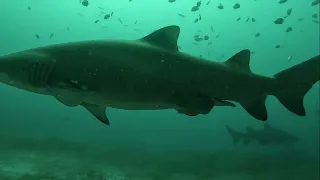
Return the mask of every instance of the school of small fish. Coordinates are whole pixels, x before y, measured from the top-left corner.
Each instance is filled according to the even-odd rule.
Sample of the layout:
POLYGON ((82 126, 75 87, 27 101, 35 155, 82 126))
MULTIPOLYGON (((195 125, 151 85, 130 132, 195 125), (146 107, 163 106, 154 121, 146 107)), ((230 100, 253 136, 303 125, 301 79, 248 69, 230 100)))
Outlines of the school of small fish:
MULTIPOLYGON (((212 8, 216 8, 219 11, 223 11, 227 9, 232 9, 235 11, 240 11, 242 7, 239 2, 235 3, 231 7, 227 7, 221 2, 215 2, 218 4, 211 6, 214 3, 210 0, 206 1, 207 2, 202 4, 203 0, 198 0, 189 10, 185 9, 186 13, 177 12, 177 15, 181 18, 186 19, 187 15, 185 14, 190 14, 191 17, 195 12, 197 17, 193 20, 193 23, 198 23, 203 19, 200 12, 204 5, 212 8)), ((210 28, 211 33, 202 34, 200 30, 194 35, 192 44, 197 45, 203 41, 207 41, 207 45, 209 46, 213 44, 210 40, 210 36, 213 35, 215 39, 220 38, 220 33, 213 28, 212 24, 210 28)), ((283 16, 276 18, 272 23, 282 28, 286 23, 286 19, 290 18, 291 14, 294 13, 293 8, 286 8, 284 12, 283 16)), ((114 17, 114 12, 106 12, 103 7, 98 7, 100 14, 100 18, 94 21, 95 24, 99 23, 103 21, 106 21, 114 17)), ((234 20, 237 22, 252 23, 256 23, 258 20, 254 17, 248 16, 250 17, 238 17, 234 20)), ((136 28, 134 26, 138 24, 138 20, 133 21, 135 22, 125 22, 119 17, 116 17, 117 21, 122 25, 127 27, 132 23, 132 24, 134 28, 133 30, 137 32, 141 31, 140 29, 136 28)), ((316 13, 310 14, 311 22, 319 24, 319 12, 314 12, 316 13)), ((80 5, 84 7, 90 7, 91 2, 92 0, 80 0, 80 5)), ((310 5, 315 7, 320 5, 320 0, 311 0, 310 5)), ((294 31, 293 27, 289 25, 282 30, 287 33, 294 31)), ((278 2, 274 1, 280 5, 286 4, 290 0, 279 0, 278 2)), ((284 48, 284 46, 279 43, 273 47, 277 49, 284 48)), ((254 35, 255 38, 259 38, 259 37, 264 35, 257 31, 254 35)), ((177 3, 181 0, 168 0, 169 3, 177 3)), ((52 33, 46 36, 50 38, 50 39, 54 38, 54 33, 52 33)), ((38 39, 43 38, 38 33, 34 36, 38 39)), ((300 16, 297 20, 299 22, 305 21, 300 16)), ((292 57, 293 56, 289 56, 287 61, 291 61, 292 57)), ((26 8, 30 11, 33 9, 29 6, 26 8)), ((225 54, 223 54, 218 58, 223 58, 225 54)), ((66 30, 69 31, 71 27, 67 27, 66 30)), ((108 28, 108 26, 103 26, 103 28, 108 28)), ((129 3, 134 0, 128 0, 129 3)), ((250 53, 255 54, 255 52, 253 51, 250 53)), ((304 30, 300 30, 300 32, 304 32, 304 30)), ((79 13, 78 15, 84 15, 79 13)), ((179 45, 179 49, 181 48, 179 45)), ((252 1, 258 1, 254 0, 252 1)), ((199 56, 202 57, 202 55, 199 56)))

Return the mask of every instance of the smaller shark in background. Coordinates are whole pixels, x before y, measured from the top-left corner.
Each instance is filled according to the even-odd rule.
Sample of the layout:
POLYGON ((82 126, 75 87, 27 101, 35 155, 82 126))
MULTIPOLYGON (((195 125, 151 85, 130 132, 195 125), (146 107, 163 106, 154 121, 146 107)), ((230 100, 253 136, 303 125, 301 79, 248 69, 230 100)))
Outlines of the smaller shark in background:
POLYGON ((301 140, 298 137, 294 135, 279 129, 276 129, 272 127, 268 124, 264 124, 264 128, 260 130, 256 130, 250 127, 247 127, 245 133, 240 132, 233 129, 227 126, 226 127, 227 130, 233 140, 233 144, 236 145, 239 141, 243 141, 244 145, 247 145, 253 141, 257 142, 261 145, 291 145, 301 140))

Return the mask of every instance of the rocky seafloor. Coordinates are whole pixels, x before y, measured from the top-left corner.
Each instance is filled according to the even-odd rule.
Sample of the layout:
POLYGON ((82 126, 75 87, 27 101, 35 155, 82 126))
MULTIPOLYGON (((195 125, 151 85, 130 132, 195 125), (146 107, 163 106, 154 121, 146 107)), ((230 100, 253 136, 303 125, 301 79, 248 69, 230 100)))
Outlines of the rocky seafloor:
POLYGON ((304 179, 313 180, 319 180, 319 159, 310 157, 305 154, 300 152, 285 154, 275 154, 243 153, 232 151, 219 151, 211 153, 202 153, 190 151, 178 151, 156 152, 147 151, 143 148, 131 147, 97 149, 93 147, 87 147, 83 144, 53 139, 37 140, 29 138, 22 138, 1 136, 0 139, 1 146, 0 151, 0 180, 271 180, 285 180, 283 179, 298 180, 304 179))

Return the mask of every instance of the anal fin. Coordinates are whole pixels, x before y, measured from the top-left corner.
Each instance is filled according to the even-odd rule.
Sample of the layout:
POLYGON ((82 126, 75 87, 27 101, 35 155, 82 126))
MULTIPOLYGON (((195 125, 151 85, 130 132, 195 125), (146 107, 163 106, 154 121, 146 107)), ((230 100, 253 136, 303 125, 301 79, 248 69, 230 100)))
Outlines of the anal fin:
POLYGON ((268 96, 263 95, 263 96, 251 100, 247 100, 241 101, 239 102, 244 109, 252 116, 257 119, 262 121, 266 121, 268 119, 268 115, 265 104, 266 98, 268 96))
POLYGON ((105 110, 106 112, 106 107, 92 104, 87 104, 89 103, 82 102, 81 105, 87 109, 91 114, 95 116, 98 120, 107 125, 110 125, 109 119, 107 118, 106 114, 105 110))

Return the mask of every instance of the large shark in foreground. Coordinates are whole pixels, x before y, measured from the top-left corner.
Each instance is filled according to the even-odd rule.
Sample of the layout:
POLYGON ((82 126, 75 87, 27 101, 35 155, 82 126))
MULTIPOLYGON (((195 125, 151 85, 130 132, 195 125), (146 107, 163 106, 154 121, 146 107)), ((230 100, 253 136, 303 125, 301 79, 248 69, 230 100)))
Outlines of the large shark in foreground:
POLYGON ((243 141, 244 145, 248 145, 250 142, 255 141, 259 143, 261 145, 292 145, 300 141, 298 137, 294 135, 279 129, 274 128, 267 124, 264 124, 264 128, 260 130, 255 130, 250 127, 247 127, 245 133, 240 132, 233 129, 227 126, 226 127, 227 130, 233 140, 233 144, 236 145, 238 142, 243 141))
POLYGON ((265 103, 267 95, 275 95, 287 109, 300 116, 306 115, 303 103, 303 97, 319 79, 320 56, 314 57, 302 63, 278 73, 272 77, 266 77, 252 73, 249 67, 250 57, 250 50, 242 50, 223 63, 214 62, 191 56, 178 51, 177 42, 180 31, 179 26, 169 26, 160 29, 138 40, 116 40, 112 41, 102 40, 75 42, 46 46, 6 55, 0 57, 0 81, 6 84, 29 91, 52 96, 62 103, 69 107, 82 106, 105 124, 110 124, 105 112, 107 107, 134 110, 174 109, 181 113, 191 116, 195 116, 199 114, 208 114, 215 105, 235 106, 231 101, 240 103, 245 110, 256 119, 267 120, 267 114, 265 103))

